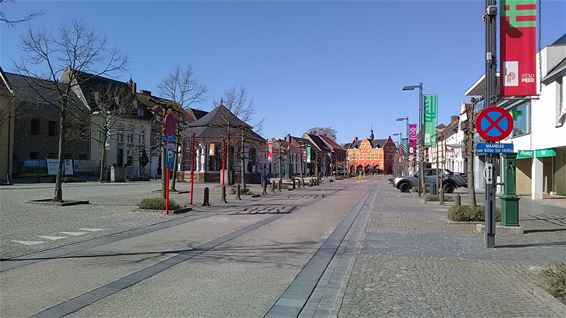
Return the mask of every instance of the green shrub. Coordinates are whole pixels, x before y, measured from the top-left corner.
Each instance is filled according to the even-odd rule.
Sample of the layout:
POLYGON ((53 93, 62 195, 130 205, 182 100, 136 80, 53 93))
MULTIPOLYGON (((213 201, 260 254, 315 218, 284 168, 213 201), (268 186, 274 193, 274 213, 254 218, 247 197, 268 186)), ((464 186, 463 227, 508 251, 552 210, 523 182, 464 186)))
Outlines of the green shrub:
MULTIPOLYGON (((463 205, 461 206, 453 206, 449 208, 448 213, 448 218, 453 221, 485 221, 484 214, 485 216, 484 206, 476 206, 475 208, 467 205, 463 205)), ((496 207, 496 221, 500 221, 500 209, 496 207)))
POLYGON ((560 263, 558 264, 550 265, 542 272, 546 285, 546 289, 554 296, 559 299, 566 304, 566 263, 560 263))
MULTIPOLYGON (((161 198, 147 198, 140 201, 139 206, 142 209, 161 210, 165 210, 165 200, 161 198)), ((169 202, 169 209, 171 210, 175 210, 179 208, 179 205, 174 201, 170 199, 169 202)))

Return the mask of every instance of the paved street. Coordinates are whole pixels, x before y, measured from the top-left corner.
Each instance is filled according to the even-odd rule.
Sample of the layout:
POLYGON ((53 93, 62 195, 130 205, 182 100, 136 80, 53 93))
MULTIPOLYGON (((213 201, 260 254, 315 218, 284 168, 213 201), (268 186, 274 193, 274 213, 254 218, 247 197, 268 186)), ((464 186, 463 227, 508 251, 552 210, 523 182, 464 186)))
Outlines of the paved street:
MULTIPOLYGON (((562 317, 566 307, 539 287, 541 267, 549 263, 566 261, 566 231, 534 232, 519 236, 497 236, 498 249, 487 250, 480 234, 475 231, 475 224, 453 224, 446 220, 446 208, 435 203, 424 203, 414 194, 401 193, 386 182, 387 177, 377 176, 360 181, 353 178, 291 191, 278 192, 257 198, 220 204, 218 198, 213 198, 213 206, 181 215, 165 217, 161 214, 136 210, 134 197, 155 196, 159 183, 93 184, 69 185, 66 193, 70 198, 91 200, 91 205, 68 207, 39 206, 19 202, 26 197, 50 195, 51 189, 41 185, 2 189, 2 253, 24 256, 0 262, 0 317, 18 317, 36 315, 40 317, 291 317, 376 317, 389 316, 412 317, 431 316, 454 317, 562 317), (33 235, 49 236, 55 234, 69 238, 29 246, 11 241, 28 239, 33 235), (34 228, 21 227, 17 217, 8 216, 5 208, 20 209, 21 219, 46 218, 34 228), (62 232, 88 232, 74 236, 62 232), (112 209, 109 202, 122 202, 112 209), (4 224, 4 218, 12 222, 10 227, 4 224), (22 237, 14 236, 20 230, 22 237)), ((187 194, 176 194, 182 204, 187 194)))

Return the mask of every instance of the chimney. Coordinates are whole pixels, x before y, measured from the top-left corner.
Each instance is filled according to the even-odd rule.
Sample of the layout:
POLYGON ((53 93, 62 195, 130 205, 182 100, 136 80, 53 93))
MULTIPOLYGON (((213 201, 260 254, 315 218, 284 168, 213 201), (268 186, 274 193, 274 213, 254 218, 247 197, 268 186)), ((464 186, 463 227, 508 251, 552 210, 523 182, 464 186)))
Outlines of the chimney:
POLYGON ((451 116, 451 122, 455 122, 459 121, 459 116, 455 115, 453 116, 451 116))
POLYGON ((140 93, 144 95, 151 96, 151 91, 145 90, 140 90, 140 93))
POLYGON ((289 134, 287 134, 286 138, 285 136, 285 141, 289 143, 291 143, 291 135, 289 134))
POLYGON ((130 87, 132 91, 132 95, 133 94, 135 95, 137 91, 137 86, 136 82, 134 82, 132 78, 130 78, 129 83, 130 87))

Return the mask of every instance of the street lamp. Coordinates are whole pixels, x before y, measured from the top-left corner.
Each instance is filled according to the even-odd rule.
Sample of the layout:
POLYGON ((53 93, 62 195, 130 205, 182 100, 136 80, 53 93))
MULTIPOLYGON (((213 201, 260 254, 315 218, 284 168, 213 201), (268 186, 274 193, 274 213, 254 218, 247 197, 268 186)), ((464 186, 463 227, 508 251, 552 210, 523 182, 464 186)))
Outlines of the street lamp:
MULTIPOLYGON (((408 164, 409 158, 409 133, 410 135, 409 126, 409 117, 407 116, 405 117, 397 118, 396 121, 406 121, 406 133, 407 143, 407 147, 406 151, 404 151, 405 164, 403 166, 407 165, 406 166, 407 168, 405 172, 407 174, 409 174, 409 162, 408 164)), ((413 164, 413 169, 415 168, 413 164)))
POLYGON ((421 81, 418 85, 412 85, 403 87, 402 90, 412 90, 419 89, 419 157, 420 155, 419 163, 419 178, 420 180, 418 190, 419 188, 419 196, 421 196, 423 192, 424 188, 424 121, 423 114, 424 116, 423 107, 423 84, 421 81))

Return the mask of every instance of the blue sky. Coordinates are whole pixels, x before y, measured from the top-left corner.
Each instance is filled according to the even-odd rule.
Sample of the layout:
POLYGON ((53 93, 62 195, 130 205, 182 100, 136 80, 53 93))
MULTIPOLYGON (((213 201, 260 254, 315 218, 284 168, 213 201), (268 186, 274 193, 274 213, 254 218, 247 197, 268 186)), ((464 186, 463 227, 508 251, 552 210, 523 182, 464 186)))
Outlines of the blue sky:
MULTIPOLYGON (((7 14, 17 16, 33 10, 43 10, 45 14, 33 20, 30 26, 54 28, 66 19, 74 17, 87 23, 108 36, 110 43, 129 55, 129 70, 114 77, 125 81, 131 77, 138 83, 138 89, 147 89, 157 94, 159 81, 178 65, 191 65, 197 78, 207 86, 209 100, 199 108, 209 110, 214 99, 233 86, 245 86, 255 101, 259 118, 265 117, 264 137, 282 137, 288 133, 299 135, 312 126, 332 126, 338 130, 338 142, 350 142, 354 136, 366 137, 372 124, 377 138, 405 131, 404 124, 394 119, 408 115, 413 123, 418 117, 418 93, 402 91, 402 86, 424 82, 425 93, 439 94, 439 122, 447 122, 451 114, 457 114, 466 89, 483 73, 483 0, 465 1, 227 1, 21 1, 1 5, 7 14)), ((563 0, 542 0, 541 46, 549 44, 566 32, 566 6, 563 0)), ((13 70, 12 60, 20 60, 22 55, 18 43, 28 24, 21 24, 11 28, 1 25, 0 64, 5 70, 13 70)))

